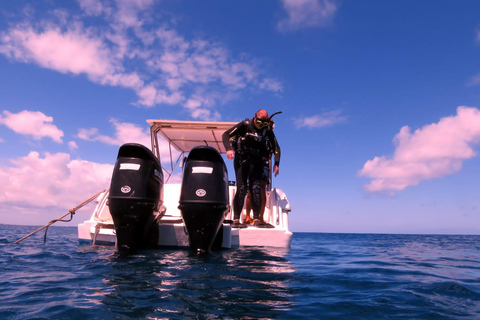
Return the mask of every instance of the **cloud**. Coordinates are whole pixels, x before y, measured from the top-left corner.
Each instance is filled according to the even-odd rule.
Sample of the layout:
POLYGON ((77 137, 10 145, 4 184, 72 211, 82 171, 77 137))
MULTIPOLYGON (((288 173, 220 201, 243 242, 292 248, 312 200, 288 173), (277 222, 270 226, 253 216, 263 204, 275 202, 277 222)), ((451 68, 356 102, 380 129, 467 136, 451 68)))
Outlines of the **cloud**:
POLYGON ((87 199, 102 189, 108 188, 114 166, 110 164, 100 164, 82 160, 71 160, 69 155, 64 153, 51 154, 47 152, 42 159, 39 153, 31 151, 27 156, 10 160, 13 165, 0 167, 0 204, 4 206, 8 204, 23 208, 38 208, 57 207, 61 209, 69 208, 87 199))
POLYGON ((283 86, 281 82, 275 79, 269 78, 265 78, 260 84, 260 88, 263 89, 267 89, 274 92, 282 92, 283 90, 283 86))
POLYGON ((331 126, 338 123, 344 122, 347 120, 346 116, 343 116, 339 110, 334 110, 336 111, 331 111, 309 117, 300 118, 294 119, 294 123, 297 129, 302 127, 313 128, 319 128, 324 127, 331 126))
POLYGON ((412 132, 408 126, 404 126, 394 138, 395 150, 393 156, 389 157, 385 156, 377 157, 366 162, 358 174, 358 176, 372 178, 371 182, 363 187, 367 192, 383 192, 390 193, 403 190, 408 187, 418 185, 421 181, 435 178, 439 178, 456 173, 462 168, 463 161, 477 155, 472 146, 480 144, 480 110, 476 108, 459 106, 456 115, 443 118, 437 123, 427 125, 412 132))
POLYGON ((467 79, 466 84, 466 86, 470 86, 468 87, 480 85, 480 74, 476 74, 478 75, 471 76, 471 77, 467 79))
POLYGON ((4 54, 11 59, 27 63, 34 63, 44 68, 55 70, 61 73, 78 75, 83 74, 87 75, 90 80, 98 84, 114 86, 120 86, 140 91, 144 84, 136 72, 126 72, 112 50, 108 48, 101 38, 93 35, 89 30, 81 28, 74 24, 73 29, 63 30, 56 26, 46 25, 41 31, 29 26, 18 26, 1 36, 0 53, 4 54))
POLYGON ((214 104, 214 98, 201 94, 194 94, 185 104, 185 106, 190 112, 194 118, 206 120, 210 119, 212 121, 219 121, 221 117, 219 113, 211 110, 208 107, 214 104), (207 106, 207 108, 203 107, 207 106))
POLYGON ((241 54, 238 58, 234 57, 224 45, 203 38, 187 39, 170 26, 164 14, 164 22, 155 15, 157 11, 153 0, 135 0, 108 2, 93 0, 79 0, 80 7, 83 11, 83 15, 63 11, 54 18, 35 23, 29 19, 22 23, 12 24, 10 28, 0 33, 0 53, 15 61, 30 63, 65 74, 78 75, 86 75, 89 80, 100 85, 119 86, 133 90, 139 99, 134 104, 150 107, 163 104, 183 106, 195 118, 212 121, 217 115, 214 109, 219 103, 225 103, 225 98, 216 98, 223 96, 232 96, 231 92, 263 90, 277 92, 282 91, 282 85, 278 80, 266 76, 254 59, 248 59, 246 54, 241 54), (201 106, 191 109, 189 101, 193 99, 203 102, 201 106), (86 26, 90 19, 96 19, 95 28, 86 26))
POLYGON ((278 23, 277 27, 281 32, 296 31, 302 29, 316 27, 322 27, 330 25, 338 8, 334 0, 281 0, 284 8, 288 16, 278 23))
POLYGON ((74 141, 70 141, 68 144, 69 147, 71 151, 78 149, 78 146, 76 142, 74 141))
MULTIPOLYGON (((470 86, 468 87, 480 85, 480 74, 475 74, 477 75, 470 76, 466 81, 466 86, 470 86)), ((480 27, 477 27, 475 31, 475 41, 477 45, 480 44, 480 27)))
POLYGON ((15 132, 19 134, 32 136, 34 139, 39 140, 46 137, 51 138, 54 142, 62 143, 63 131, 59 130, 55 125, 51 124, 53 122, 53 118, 47 116, 41 112, 34 112, 25 110, 15 114, 5 110, 3 113, 4 116, 0 116, 0 123, 6 126, 15 132))
MULTIPOLYGON (((79 129, 77 137, 83 140, 90 141, 99 142, 110 145, 120 146, 126 143, 138 143, 143 145, 150 149, 151 149, 151 138, 149 129, 137 125, 132 123, 121 122, 115 118, 110 120, 114 127, 114 134, 111 136, 100 134, 98 128, 79 129)), ((168 142, 160 138, 158 142, 159 145, 160 155, 162 159, 170 159, 168 142)), ((178 156, 179 154, 173 150, 172 150, 174 158, 178 156)))
MULTIPOLYGON (((70 155, 66 153, 48 153, 42 154, 32 150, 27 156, 11 159, 9 166, 0 166, 0 182, 0 215, 6 215, 1 219, 7 222, 18 223, 18 221, 9 217, 13 207, 16 213, 28 215, 32 218, 36 215, 45 215, 44 220, 28 220, 37 224, 51 219, 61 211, 66 210, 82 202, 98 192, 109 187, 113 168, 113 164, 103 164, 77 159, 72 160, 70 155)), ((150 139, 149 130, 134 124, 122 122, 112 118, 111 122, 115 130, 113 136, 102 135, 97 128, 81 129, 77 137, 86 140, 119 146, 125 143, 132 142, 140 143, 150 147, 150 139)), ((162 159, 169 159, 169 145, 164 141, 160 139, 159 144, 162 159)), ((78 147, 74 141, 70 141, 69 146, 72 151, 78 147)), ((180 182, 179 177, 174 175, 170 181, 180 182)), ((24 113, 37 115, 37 113, 24 111, 24 113)), ((175 158, 179 153, 174 153, 175 158)))
POLYGON ((86 14, 93 16, 98 16, 102 14, 105 10, 105 6, 103 5, 102 1, 98 0, 78 0, 80 7, 84 10, 86 14))
POLYGON ((139 27, 143 25, 143 21, 139 18, 139 14, 143 11, 150 9, 154 3, 154 0, 125 0, 123 1, 117 1, 118 10, 115 14, 117 21, 125 27, 139 27))
POLYGON ((137 143, 142 144, 147 147, 150 147, 151 143, 150 137, 149 130, 141 127, 137 125, 130 123, 120 122, 116 119, 111 119, 110 122, 114 125, 115 132, 113 137, 105 135, 101 135, 96 128, 84 129, 80 129, 77 137, 84 140, 91 141, 98 141, 107 144, 113 145, 120 146, 126 143, 137 143))
POLYGON ((45 68, 52 69, 64 73, 71 73, 76 74, 85 73, 89 75, 93 78, 112 73, 114 68, 108 59, 109 51, 103 45, 101 40, 88 35, 84 30, 74 30, 62 31, 57 28, 52 28, 42 31, 35 30, 31 27, 26 28, 19 28, 11 30, 8 34, 3 36, 3 52, 9 57, 24 62, 33 62, 45 68), (6 50, 8 45, 11 50, 6 50))
POLYGON ((478 26, 475 31, 475 40, 477 44, 480 43, 480 29, 478 26))

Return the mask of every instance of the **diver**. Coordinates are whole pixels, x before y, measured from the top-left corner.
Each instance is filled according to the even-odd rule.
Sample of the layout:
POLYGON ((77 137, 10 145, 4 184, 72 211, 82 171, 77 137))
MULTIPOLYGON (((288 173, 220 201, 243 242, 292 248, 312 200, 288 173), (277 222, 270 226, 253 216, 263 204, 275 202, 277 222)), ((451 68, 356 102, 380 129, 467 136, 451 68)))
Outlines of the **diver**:
POLYGON ((227 151, 227 158, 234 161, 234 166, 237 185, 237 191, 233 200, 234 212, 233 228, 244 228, 248 225, 240 223, 240 216, 248 190, 251 194, 251 201, 254 219, 254 226, 261 228, 272 228, 273 226, 263 221, 260 216, 262 209, 262 173, 265 167, 265 158, 268 158, 273 152, 274 158, 274 162, 273 171, 276 177, 279 173, 280 149, 272 129, 271 120, 266 110, 260 109, 255 114, 253 119, 246 119, 224 132, 222 137, 223 143, 227 151), (236 146, 235 150, 231 147, 230 138, 236 139, 236 146))
MULTIPOLYGON (((262 204, 259 217, 261 223, 265 222, 264 221, 264 215, 266 204, 267 197, 266 190, 270 191, 271 187, 271 159, 272 155, 275 150, 280 150, 280 149, 276 140, 275 140, 274 144, 269 142, 267 138, 266 144, 269 151, 268 157, 262 157, 263 165, 262 176, 261 180, 261 184, 262 204)), ((244 222, 248 224, 253 224, 254 220, 250 216, 250 212, 252 211, 251 200, 251 193, 248 191, 245 203, 246 215, 244 222)), ((275 126, 272 118, 275 114, 282 113, 278 112, 270 116, 270 129, 273 130, 275 126)), ((233 145, 231 146, 235 149, 233 145)))

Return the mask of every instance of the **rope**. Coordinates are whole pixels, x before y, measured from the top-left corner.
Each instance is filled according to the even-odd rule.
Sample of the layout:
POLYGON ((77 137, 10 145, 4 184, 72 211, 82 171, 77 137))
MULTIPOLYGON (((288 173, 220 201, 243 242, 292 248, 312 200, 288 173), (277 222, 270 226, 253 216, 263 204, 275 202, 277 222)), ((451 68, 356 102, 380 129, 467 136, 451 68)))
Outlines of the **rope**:
POLYGON ((73 217, 73 216, 77 210, 78 210, 98 197, 101 193, 105 192, 107 190, 102 190, 96 194, 80 204, 74 208, 70 209, 66 214, 57 219, 52 220, 46 225, 25 236, 22 238, 14 242, 16 244, 22 241, 40 231, 46 228, 45 232, 44 237, 44 245, 46 242, 46 237, 48 229, 49 226, 56 222, 68 222, 72 221, 73 217), (70 215, 70 218, 67 220, 62 220, 65 216, 70 215))

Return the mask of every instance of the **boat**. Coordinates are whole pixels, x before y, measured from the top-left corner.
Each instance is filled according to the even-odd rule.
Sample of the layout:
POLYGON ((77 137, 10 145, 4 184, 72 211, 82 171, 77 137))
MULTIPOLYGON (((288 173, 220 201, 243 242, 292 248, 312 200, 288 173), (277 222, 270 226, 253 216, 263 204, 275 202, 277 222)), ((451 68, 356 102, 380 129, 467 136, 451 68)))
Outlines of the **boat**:
MULTIPOLYGON (((79 242, 83 244, 102 245, 113 245, 123 252, 135 252, 142 249, 157 248, 167 248, 190 249, 197 253, 207 253, 213 250, 230 249, 246 246, 279 247, 290 248, 293 233, 289 229, 290 204, 285 193, 280 189, 267 186, 264 220, 274 228, 260 228, 249 225, 244 228, 232 228, 233 212, 233 200, 236 190, 235 182, 228 180, 228 171, 222 155, 226 154, 222 139, 222 134, 237 123, 229 122, 146 120, 150 126, 151 142, 151 149, 137 143, 127 143, 120 147, 111 181, 110 188, 100 193, 96 200, 96 206, 89 220, 78 225, 79 242), (169 166, 162 165, 160 153, 160 139, 167 140, 169 148, 169 166), (181 174, 175 174, 175 170, 181 170, 181 174)), ((245 219, 246 211, 244 207, 241 219, 245 219)))

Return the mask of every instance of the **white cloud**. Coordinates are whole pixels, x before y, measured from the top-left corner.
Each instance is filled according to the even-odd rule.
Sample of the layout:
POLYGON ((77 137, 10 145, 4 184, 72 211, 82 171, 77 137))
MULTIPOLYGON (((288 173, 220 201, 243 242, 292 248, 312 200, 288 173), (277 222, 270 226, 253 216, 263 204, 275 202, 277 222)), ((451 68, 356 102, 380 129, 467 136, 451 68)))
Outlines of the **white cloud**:
POLYGON ((123 0, 118 2, 117 0, 118 10, 115 15, 118 22, 122 24, 125 27, 140 27, 143 23, 141 19, 139 18, 139 14, 143 11, 151 8, 153 4, 153 0, 123 0))
POLYGON ((477 27, 476 31, 475 29, 475 41, 478 43, 480 43, 480 28, 477 27))
POLYGON ((346 116, 343 116, 339 110, 334 110, 336 111, 331 111, 321 114, 308 117, 294 119, 294 123, 297 129, 298 128, 306 127, 311 128, 319 128, 324 127, 331 126, 338 123, 344 122, 347 120, 346 116))
POLYGON ((78 149, 78 146, 76 142, 75 141, 71 141, 68 143, 70 150, 74 150, 78 149))
POLYGON ((0 52, 12 59, 28 63, 35 63, 43 67, 63 73, 70 73, 75 75, 86 74, 91 81, 104 85, 119 86, 133 89, 137 92, 145 85, 136 72, 125 72, 119 60, 115 58, 115 54, 99 37, 92 35, 89 30, 80 28, 76 24, 72 24, 74 28, 64 31, 55 26, 47 25, 44 30, 37 30, 30 26, 19 26, 15 29, 12 29, 1 37, 0 52))
POLYGON ((69 30, 64 32, 58 28, 50 27, 44 31, 38 30, 34 30, 33 27, 19 27, 15 29, 11 29, 8 33, 3 35, 2 42, 1 52, 11 58, 24 62, 31 62, 36 63, 42 67, 52 69, 64 73, 71 73, 76 74, 85 73, 95 77, 112 72, 114 68, 109 60, 109 52, 103 45, 101 40, 87 34, 86 30, 69 30))
POLYGON ((0 167, 0 201, 1 205, 10 204, 25 208, 33 207, 37 208, 54 207, 61 209, 69 208, 80 203, 101 190, 109 187, 113 166, 109 164, 101 164, 80 160, 71 160, 69 155, 64 153, 52 154, 48 153, 42 158, 38 152, 30 152, 27 156, 10 160, 13 165, 0 167))
POLYGON ((55 141, 55 142, 62 143, 63 131, 59 130, 55 125, 51 124, 53 122, 53 118, 47 116, 41 112, 34 112, 25 110, 15 114, 5 110, 3 113, 4 117, 0 116, 0 123, 6 126, 15 132, 19 134, 32 136, 34 139, 39 140, 43 138, 48 137, 55 141))
POLYGON ((295 31, 301 29, 315 27, 322 27, 330 24, 338 8, 334 0, 281 0, 284 8, 287 13, 288 17, 280 21, 277 26, 280 31, 295 31))
MULTIPOLYGON (((151 141, 149 129, 145 129, 135 124, 120 122, 114 118, 110 122, 114 125, 115 132, 114 132, 113 136, 102 135, 97 128, 84 129, 80 129, 77 137, 84 140, 100 142, 106 144, 120 146, 126 143, 137 143, 142 144, 151 150, 151 141)), ((174 163, 180 155, 180 153, 173 148, 170 148, 169 143, 159 136, 158 145, 162 165, 165 174, 170 173, 172 164, 170 164, 170 151, 174 163)), ((175 183, 179 183, 181 180, 178 173, 174 173, 168 182, 175 183)), ((207 112, 195 108, 195 112, 207 112)), ((218 115, 212 115, 215 117, 218 115)))
POLYGON ((466 85, 469 86, 476 86, 480 84, 480 74, 478 74, 473 76, 468 79, 467 80, 466 85))
POLYGON ((476 154, 472 147, 480 143, 480 109, 462 106, 457 108, 457 115, 443 118, 437 123, 427 125, 412 132, 408 126, 403 126, 394 139, 396 149, 392 157, 383 156, 367 161, 364 166, 359 172, 359 176, 371 178, 371 182, 364 187, 367 192, 393 192, 403 190, 408 187, 418 185, 421 181, 436 178, 440 178, 457 172, 461 169, 463 160, 473 158, 476 154))
POLYGON ((283 86, 281 82, 275 79, 269 78, 265 78, 259 85, 261 89, 267 89, 274 92, 282 92, 283 90, 283 86))
MULTIPOLYGON (((42 155, 32 150, 27 156, 10 160, 11 166, 0 166, 0 213, 4 222, 19 223, 10 217, 13 207, 15 212, 29 217, 26 223, 39 224, 57 217, 61 212, 65 213, 69 208, 74 207, 98 192, 109 187, 113 168, 113 164, 101 164, 78 159, 72 160, 68 153, 46 153, 42 155), (43 220, 39 215, 45 216, 43 220)), ((78 138, 119 146, 125 143, 136 142, 150 147, 150 139, 149 130, 134 124, 121 122, 115 119, 109 121, 113 124, 115 131, 112 137, 101 135, 96 128, 79 130, 78 138)), ((160 139, 159 143, 161 155, 164 160, 169 158, 169 144, 160 139)), ((74 141, 70 141, 69 146, 72 150, 78 147, 74 141)), ((178 176, 174 175, 171 180, 179 183, 178 176)), ((173 153, 174 158, 179 153, 173 153)))
MULTIPOLYGON (((224 98, 194 109, 188 108, 187 103, 193 96, 203 94, 208 97, 231 96, 231 92, 256 89, 278 92, 282 90, 282 85, 278 80, 263 76, 263 72, 252 59, 246 59, 244 54, 238 59, 233 57, 224 45, 204 39, 187 39, 170 27, 167 19, 158 22, 154 0, 130 0, 111 2, 102 2, 95 0, 79 0, 80 7, 88 15, 105 23, 97 23, 95 28, 87 28, 82 21, 86 16, 77 16, 64 12, 59 21, 45 20, 39 23, 27 22, 12 24, 10 28, 0 34, 0 53, 13 60, 37 65, 66 74, 86 75, 90 81, 102 85, 119 86, 131 89, 138 95, 137 104, 149 107, 161 104, 184 106, 194 118, 204 119, 210 115, 214 117, 218 114, 213 110, 217 104, 224 102, 224 98)), ((196 99, 203 102, 209 99, 196 99)))
POLYGON ((220 113, 214 112, 207 107, 211 106, 214 103, 212 98, 200 94, 192 95, 192 98, 187 101, 184 105, 196 119, 216 121, 220 120, 220 113))
MULTIPOLYGON (((141 127, 135 124, 123 122, 114 119, 109 120, 113 125, 115 130, 113 136, 104 135, 100 134, 98 128, 80 129, 77 137, 83 140, 100 142, 111 145, 120 146, 126 143, 138 143, 143 145, 150 149, 151 149, 151 138, 149 129, 141 127)), ((160 154, 162 159, 169 159, 169 143, 160 138, 158 142, 159 144, 160 154)), ((177 157, 179 153, 174 152, 172 157, 177 157)))
POLYGON ((145 145, 146 147, 150 147, 151 143, 150 137, 149 130, 138 126, 134 124, 121 122, 115 119, 111 119, 110 121, 113 125, 115 130, 114 136, 112 137, 105 135, 101 135, 96 128, 84 129, 80 129, 78 134, 78 138, 89 141, 97 141, 108 144, 113 145, 120 146, 126 143, 137 143, 145 145))
POLYGON ((80 6, 88 15, 97 16, 101 15, 105 10, 105 6, 103 5, 102 1, 98 0, 78 0, 80 6))

